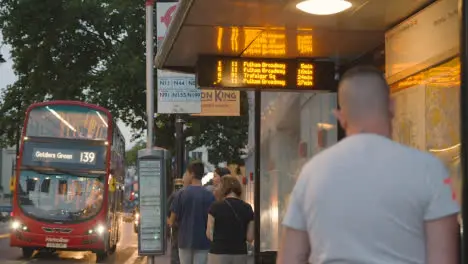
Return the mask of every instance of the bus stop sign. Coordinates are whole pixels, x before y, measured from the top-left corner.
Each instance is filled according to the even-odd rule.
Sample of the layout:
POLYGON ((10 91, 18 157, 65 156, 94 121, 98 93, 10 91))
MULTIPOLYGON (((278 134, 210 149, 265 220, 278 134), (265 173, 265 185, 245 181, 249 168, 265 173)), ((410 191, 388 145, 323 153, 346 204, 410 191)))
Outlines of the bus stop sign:
POLYGON ((166 180, 168 176, 169 152, 161 148, 138 150, 138 158, 137 165, 139 190, 138 191, 140 214, 140 222, 138 236, 138 247, 139 255, 144 255, 148 256, 155 255, 164 255, 166 247, 166 216, 165 212, 166 196, 166 180))

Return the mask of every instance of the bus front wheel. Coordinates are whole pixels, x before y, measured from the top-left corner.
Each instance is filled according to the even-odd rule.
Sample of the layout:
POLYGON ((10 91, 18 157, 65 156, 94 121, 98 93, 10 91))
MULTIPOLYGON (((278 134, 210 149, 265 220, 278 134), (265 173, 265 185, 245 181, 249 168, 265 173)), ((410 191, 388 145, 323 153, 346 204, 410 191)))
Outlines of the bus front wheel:
POLYGON ((106 260, 106 259, 108 256, 108 252, 106 251, 98 251, 97 253, 96 251, 96 256, 97 262, 100 262, 106 260))
POLYGON ((117 246, 118 245, 114 245, 110 248, 109 252, 112 254, 116 252, 117 246))
POLYGON ((33 254, 34 253, 34 249, 25 247, 23 247, 22 250, 22 254, 24 258, 30 258, 33 254))

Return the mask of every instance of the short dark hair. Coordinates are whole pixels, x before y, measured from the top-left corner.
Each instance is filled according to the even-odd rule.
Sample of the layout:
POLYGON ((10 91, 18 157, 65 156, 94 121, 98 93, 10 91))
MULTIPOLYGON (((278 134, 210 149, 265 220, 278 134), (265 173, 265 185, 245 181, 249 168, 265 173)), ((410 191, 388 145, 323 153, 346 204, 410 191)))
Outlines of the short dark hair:
POLYGON ((340 79, 341 82, 347 79, 349 79, 353 78, 357 76, 371 76, 376 77, 381 80, 383 85, 388 89, 390 88, 389 87, 386 79, 384 74, 381 70, 374 66, 370 65, 358 65, 348 70, 344 73, 340 79))
POLYGON ((359 65, 348 70, 341 78, 338 90, 338 97, 339 107, 342 108, 343 106, 347 107, 348 115, 351 119, 357 119, 374 114, 375 113, 383 114, 388 111, 389 107, 390 88, 382 71, 375 67, 370 65, 359 65), (348 87, 354 87, 351 89, 343 89, 346 85, 342 85, 349 82, 348 87))
POLYGON ((188 172, 194 175, 195 178, 201 181, 204 175, 204 171, 205 167, 202 161, 198 160, 195 160, 190 163, 187 169, 188 172))
POLYGON ((231 173, 229 169, 227 168, 221 168, 219 167, 215 169, 215 173, 219 175, 221 177, 228 175, 232 174, 231 173))
POLYGON ((234 176, 229 175, 221 178, 221 190, 223 195, 225 196, 231 193, 233 193, 237 196, 240 197, 242 194, 242 187, 238 179, 234 176))

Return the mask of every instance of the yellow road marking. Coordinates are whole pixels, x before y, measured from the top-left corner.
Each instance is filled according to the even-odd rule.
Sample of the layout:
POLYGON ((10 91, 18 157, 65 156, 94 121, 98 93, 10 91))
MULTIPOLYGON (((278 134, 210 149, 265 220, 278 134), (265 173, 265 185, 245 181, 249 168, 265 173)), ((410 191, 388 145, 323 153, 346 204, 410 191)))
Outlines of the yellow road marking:
POLYGON ((9 238, 10 236, 9 232, 8 234, 2 234, 0 235, 0 239, 9 238))

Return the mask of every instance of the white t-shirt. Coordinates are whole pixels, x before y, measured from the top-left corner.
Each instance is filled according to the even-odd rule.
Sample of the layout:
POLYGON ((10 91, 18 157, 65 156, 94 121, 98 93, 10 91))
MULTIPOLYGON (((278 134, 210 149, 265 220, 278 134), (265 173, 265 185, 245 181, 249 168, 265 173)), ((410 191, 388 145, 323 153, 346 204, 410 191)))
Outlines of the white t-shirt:
POLYGON ((303 168, 292 193, 289 207, 283 221, 283 225, 298 230, 307 231, 312 248, 309 262, 316 264, 332 263, 337 264, 424 264, 426 257, 424 222, 459 213, 459 206, 452 198, 451 187, 443 182, 449 175, 443 163, 431 155, 405 146, 378 135, 370 134, 359 134, 348 137, 312 158, 303 168))

